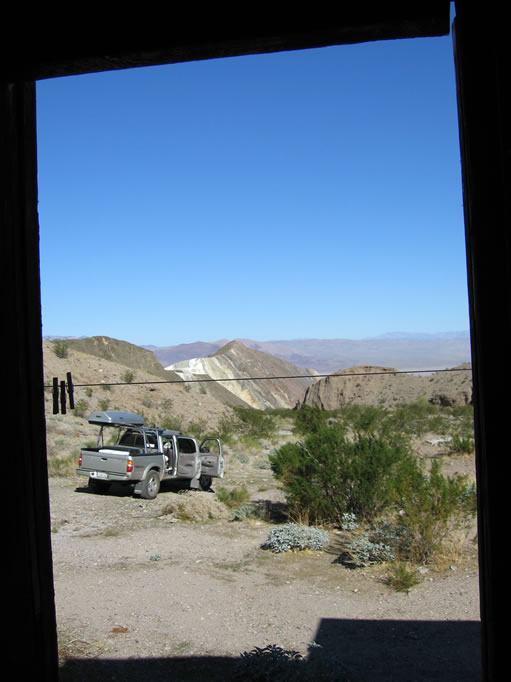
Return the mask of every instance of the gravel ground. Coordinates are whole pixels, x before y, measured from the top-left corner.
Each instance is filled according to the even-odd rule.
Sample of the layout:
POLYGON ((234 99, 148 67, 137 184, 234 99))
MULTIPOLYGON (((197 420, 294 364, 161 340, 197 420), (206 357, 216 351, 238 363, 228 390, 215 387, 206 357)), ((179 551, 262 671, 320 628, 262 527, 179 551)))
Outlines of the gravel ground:
MULTIPOLYGON (((252 679, 426 680, 480 680, 477 548, 469 541, 459 563, 441 572, 425 571, 422 583, 407 594, 393 592, 382 580, 382 568, 350 570, 334 562, 335 555, 325 552, 273 554, 260 548, 272 525, 262 521, 231 522, 213 493, 185 493, 164 489, 155 501, 140 500, 120 490, 102 496, 89 493, 81 479, 50 479, 55 595, 60 646, 62 680, 123 680, 252 679), (261 678, 244 670, 240 653, 274 645, 299 652, 305 658, 283 671, 261 678), (204 521, 185 521, 163 511, 178 502, 189 506, 191 519, 198 508, 203 511, 204 521), (316 670, 328 670, 324 678, 316 670)), ((253 496, 278 500, 280 492, 271 488, 269 472, 259 472, 253 496), (258 494, 263 476, 268 476, 268 489, 258 494)), ((472 461, 462 457, 451 469, 471 469, 472 461)), ((267 661, 261 656, 251 664, 267 661)))

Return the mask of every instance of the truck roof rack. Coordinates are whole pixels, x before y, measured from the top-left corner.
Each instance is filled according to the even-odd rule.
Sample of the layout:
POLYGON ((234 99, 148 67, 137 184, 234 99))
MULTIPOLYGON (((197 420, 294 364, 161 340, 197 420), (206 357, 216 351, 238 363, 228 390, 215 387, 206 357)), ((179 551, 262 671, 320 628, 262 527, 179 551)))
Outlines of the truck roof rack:
POLYGON ((117 411, 95 411, 89 415, 88 420, 90 424, 100 425, 123 426, 144 426, 144 418, 138 415, 132 413, 117 411))

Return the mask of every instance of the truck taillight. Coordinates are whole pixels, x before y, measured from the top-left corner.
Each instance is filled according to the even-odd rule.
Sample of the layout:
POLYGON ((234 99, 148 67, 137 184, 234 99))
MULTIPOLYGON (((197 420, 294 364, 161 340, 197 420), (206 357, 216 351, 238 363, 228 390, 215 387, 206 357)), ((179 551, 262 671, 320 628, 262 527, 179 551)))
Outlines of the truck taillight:
POLYGON ((78 466, 81 467, 82 465, 82 455, 80 454, 78 462, 78 466))
POLYGON ((133 460, 128 458, 126 468, 127 473, 129 473, 133 472, 133 460))

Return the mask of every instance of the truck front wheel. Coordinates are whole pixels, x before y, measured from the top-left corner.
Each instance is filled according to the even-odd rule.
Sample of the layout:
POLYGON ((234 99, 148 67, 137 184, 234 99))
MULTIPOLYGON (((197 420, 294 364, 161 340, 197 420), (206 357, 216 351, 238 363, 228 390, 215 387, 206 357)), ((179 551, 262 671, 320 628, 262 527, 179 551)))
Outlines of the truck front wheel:
POLYGON ((155 470, 151 470, 147 475, 143 482, 141 492, 140 494, 142 498, 147 499, 154 499, 157 497, 160 487, 160 480, 159 473, 155 470))
POLYGON ((201 490, 206 491, 210 490, 212 483, 212 477, 204 474, 200 475, 199 484, 201 490))

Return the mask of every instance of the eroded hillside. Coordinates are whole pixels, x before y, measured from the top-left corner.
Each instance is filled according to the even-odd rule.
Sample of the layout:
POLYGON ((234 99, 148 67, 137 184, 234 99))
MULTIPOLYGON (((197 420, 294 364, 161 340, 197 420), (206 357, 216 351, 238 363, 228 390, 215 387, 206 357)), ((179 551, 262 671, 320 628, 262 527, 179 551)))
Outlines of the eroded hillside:
POLYGON ((332 375, 321 379, 307 389, 302 405, 306 405, 327 410, 335 410, 351 403, 367 405, 391 406, 396 404, 411 402, 421 398, 438 405, 450 406, 471 404, 472 400, 472 376, 470 364, 464 364, 448 372, 438 372, 428 375, 399 374, 394 368, 369 366, 360 366, 338 371, 332 375))
MULTIPOLYGON (((315 373, 310 370, 305 370, 266 353, 248 348, 239 341, 232 341, 208 357, 196 358, 173 364, 167 367, 186 380, 208 377, 222 381, 222 386, 246 405, 260 409, 293 407, 302 400, 306 390, 315 380, 315 373), (264 377, 279 377, 276 379, 261 379, 264 377)), ((206 382, 201 385, 201 390, 207 393, 218 389, 218 384, 206 382)))

